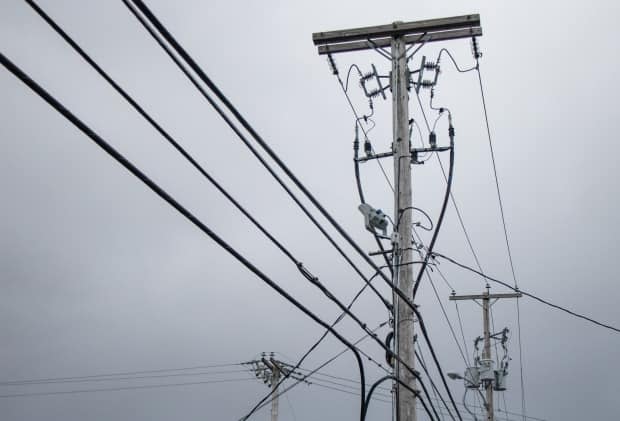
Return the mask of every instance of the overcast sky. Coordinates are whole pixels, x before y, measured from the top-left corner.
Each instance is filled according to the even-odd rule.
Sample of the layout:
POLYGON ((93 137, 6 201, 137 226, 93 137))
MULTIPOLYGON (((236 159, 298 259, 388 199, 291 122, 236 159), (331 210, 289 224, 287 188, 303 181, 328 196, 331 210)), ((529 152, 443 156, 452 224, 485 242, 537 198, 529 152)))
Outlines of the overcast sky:
MULTIPOLYGON (((312 32, 475 13, 480 13, 483 27, 481 67, 506 218, 519 287, 546 299, 616 326, 620 325, 616 276, 620 209, 617 162, 620 83, 617 23, 620 12, 618 2, 461 1, 394 2, 348 1, 149 1, 149 6, 272 147, 365 250, 374 251, 377 245, 363 226, 352 165, 354 119, 338 83, 310 40, 312 32)), ((322 329, 265 285, 89 140, 5 69, 0 70, 1 205, 0 210, 0 382, 239 363, 273 350, 282 361, 295 362, 322 333, 322 329)), ((119 1, 40 0, 40 5, 107 71, 141 103, 217 179, 343 301, 349 301, 363 283, 228 128, 119 1)), ((328 322, 340 313, 278 251, 100 78, 24 1, 0 1, 0 50, 274 280, 328 322)), ((238 420, 269 390, 247 372, 194 376, 100 382, 0 386, 0 413, 2 420, 238 420), (234 382, 116 391, 10 397, 6 395, 157 385, 230 379, 234 382)), ((526 414, 548 420, 616 419, 620 336, 524 297, 520 302, 526 414)), ((512 284, 495 188, 476 73, 459 74, 445 57, 434 100, 452 110, 456 132, 456 166, 453 192, 485 272, 512 284)), ((300 385, 280 401, 281 420, 354 419, 359 415, 357 397, 315 385, 300 385)), ((430 283, 424 281, 417 299, 444 370, 462 372, 464 365, 430 283)), ((493 306, 496 331, 506 326, 514 333, 508 345, 511 360, 508 388, 499 404, 512 412, 521 413, 516 307, 510 299, 493 306)), ((436 161, 413 167, 414 204, 437 218, 445 186, 436 161)), ((450 286, 433 273, 435 288, 461 341, 455 305, 447 300, 452 288, 459 294, 481 293, 486 282, 445 262, 440 267, 450 286)), ((435 249, 473 267, 475 263, 451 205, 435 249)), ((361 165, 367 202, 392 214, 393 195, 375 162, 361 165)), ((376 151, 388 151, 391 140, 391 102, 377 99, 371 140, 376 151)), ((434 61, 441 46, 449 49, 462 68, 473 63, 468 39, 425 46, 409 64, 415 70, 423 55, 434 61)), ((342 76, 353 62, 366 72, 373 62, 381 74, 389 73, 390 62, 372 51, 335 56, 342 76)), ((365 293, 353 309, 372 329, 388 319, 386 312, 373 294, 365 293)), ((481 330, 481 312, 474 302, 461 302, 459 308, 469 352, 481 330)), ((303 364, 309 370, 344 349, 338 341, 330 337, 303 364)), ((324 369, 324 373, 358 379, 354 358, 347 353, 324 369)), ((355 77, 348 92, 360 114, 369 110, 355 77)), ((374 402, 368 419, 390 419, 390 404, 374 402)), ((344 320, 338 328, 351 341, 362 337, 362 329, 344 320)), ((367 340, 359 346, 380 362, 385 362, 380 348, 367 340)), ((412 97, 410 113, 427 135, 418 103, 412 97)), ((345 245, 345 249, 370 277, 374 271, 345 245)), ((384 373, 369 361, 366 365, 370 382, 384 373)), ((446 120, 438 124, 439 143, 447 143, 446 120)), ((431 120, 438 115, 428 107, 429 90, 420 97, 431 120)), ((462 400, 462 383, 450 382, 456 399, 462 400)), ((262 409, 253 419, 269 420, 269 409, 262 409)), ((390 179, 392 163, 385 161, 390 179)))

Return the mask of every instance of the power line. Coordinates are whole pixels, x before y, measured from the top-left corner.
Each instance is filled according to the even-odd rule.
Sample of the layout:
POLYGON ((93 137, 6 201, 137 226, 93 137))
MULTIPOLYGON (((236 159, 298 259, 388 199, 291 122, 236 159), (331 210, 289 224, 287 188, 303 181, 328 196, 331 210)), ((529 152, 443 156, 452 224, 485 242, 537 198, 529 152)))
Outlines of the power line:
POLYGON ((141 181, 161 198, 173 207, 219 246, 225 250, 244 266, 288 301, 317 323, 326 328, 340 341, 352 350, 356 358, 360 370, 361 386, 361 408, 363 411, 365 390, 363 363, 355 347, 339 333, 332 328, 324 321, 289 294, 276 283, 236 250, 227 243, 188 210, 184 207, 162 188, 153 181, 102 138, 80 120, 45 90, 2 54, 0 52, 0 62, 12 73, 26 85, 55 109, 113 158, 141 181))
POLYGON ((1 381, 0 385, 6 385, 47 382, 56 382, 70 380, 75 380, 97 378, 105 377, 124 376, 138 375, 156 373, 160 373, 176 371, 181 371, 198 370, 214 368, 223 368, 243 365, 241 363, 233 363, 229 364, 203 365, 189 367, 157 369, 152 370, 130 371, 107 373, 80 376, 64 377, 54 377, 30 379, 10 380, 1 381))
MULTIPOLYGON (((328 365, 350 349, 346 348, 341 351, 317 367, 308 374, 283 390, 278 392, 276 396, 280 396, 301 383, 310 376, 328 365)), ((251 410, 249 414, 241 418, 243 420, 248 418, 253 413, 259 410, 270 403, 275 397, 274 395, 271 399, 267 401, 272 394, 271 391, 251 410)), ((371 335, 366 334, 360 338, 352 344, 357 345, 371 335)), ((387 322, 383 322, 372 331, 375 332, 387 324, 387 322)), ((316 347, 316 343, 304 356, 300 361, 301 361, 316 347)), ((319 341, 323 339, 322 336, 319 341)))
MULTIPOLYGON (((276 387, 272 388, 269 393, 260 400, 249 412, 243 419, 246 419, 256 411, 261 408, 267 399, 274 394, 276 390, 278 390, 280 385, 291 375, 291 373, 298 369, 305 360, 320 344, 328 335, 328 329, 321 336, 304 354, 298 361, 297 363, 291 371, 284 373, 276 387)), ((358 292, 349 303, 348 308, 350 309, 361 295, 368 285, 366 283, 358 292)), ((332 328, 342 320, 346 313, 342 312, 334 321, 331 325, 332 328)), ((283 393, 284 392, 279 392, 278 396, 283 393)), ((361 339, 368 337, 368 334, 361 339)), ((373 276, 370 281, 375 277, 373 276)))
POLYGON ((336 297, 320 282, 318 278, 312 275, 295 256, 280 243, 259 223, 206 172, 188 153, 143 110, 132 98, 101 69, 64 31, 31 0, 26 0, 29 5, 49 24, 103 77, 144 117, 186 158, 240 210, 250 220, 293 262, 305 278, 321 290, 324 294, 338 305, 364 329, 366 325, 360 321, 355 315, 346 309, 336 297))
MULTIPOLYGON (((361 118, 359 116, 350 98, 339 74, 336 69, 336 75, 343 92, 352 111, 356 120, 356 125, 360 127, 365 136, 365 140, 370 140, 367 132, 359 122, 361 118)), ((388 177, 386 172, 381 163, 380 160, 376 160, 381 171, 387 183, 392 191, 394 191, 394 188, 388 177)))
POLYGON ((10 394, 0 395, 0 398, 10 398, 29 397, 42 396, 61 395, 87 393, 112 392, 130 390, 151 389, 199 385, 225 383, 242 382, 255 380, 252 378, 242 378, 238 379, 226 379, 195 382, 175 383, 148 385, 107 388, 89 389, 72 390, 45 392, 34 392, 10 394))
MULTIPOLYGON (((316 208, 351 246, 379 275, 406 304, 410 308, 414 308, 412 301, 383 274, 372 260, 315 197, 240 113, 216 85, 155 16, 141 0, 130 0, 140 10, 163 37, 199 77, 213 92, 243 127, 289 178, 304 194, 316 208)), ((134 9, 129 0, 123 0, 124 3, 156 41, 178 65, 179 61, 139 13, 134 9)), ((214 108, 227 122, 235 132, 253 152, 274 177, 278 177, 275 173, 255 150, 251 146, 245 138, 223 112, 203 90, 199 88, 214 108)), ((280 184, 289 194, 321 231, 327 236, 327 234, 312 216, 279 178, 278 179, 280 184)), ((357 268, 357 272, 367 283, 367 280, 357 268)), ((181 65, 181 69, 189 77, 187 70, 181 65)), ((339 247, 332 240, 332 244, 340 251, 339 247)), ((194 85, 199 86, 194 80, 194 85)), ((353 263, 348 260, 355 269, 353 263)), ((380 293, 376 292, 380 298, 380 293)))
MULTIPOLYGON (((173 61, 243 143, 309 219, 322 234, 362 279, 368 284, 368 280, 359 268, 303 204, 282 179, 260 154, 226 114, 211 97, 165 43, 128 0, 122 1, 140 23, 173 61)), ((176 41, 172 36, 142 2, 134 2, 166 39, 197 74, 226 106, 242 125, 260 145, 284 171, 323 214, 339 231, 343 236, 348 235, 327 212, 292 173, 289 169, 254 130, 202 70, 176 41)), ((390 305, 373 285, 369 286, 386 306, 390 305)), ((377 270, 376 265, 368 258, 357 244, 353 243, 357 247, 356 251, 362 255, 377 270)), ((353 241, 349 236, 350 243, 353 241)))
POLYGON ((209 372, 185 373, 163 374, 159 374, 131 376, 111 376, 109 375, 105 377, 99 376, 86 376, 89 378, 73 379, 47 380, 41 380, 13 381, 0 383, 1 386, 23 386, 49 384, 76 383, 105 382, 114 381, 135 380, 139 380, 157 378, 183 377, 200 376, 204 376, 248 372, 247 368, 241 370, 228 370, 209 372))
MULTIPOLYGON (((511 269, 515 288, 518 288, 517 279, 508 235, 499 183, 494 153, 486 103, 481 75, 478 60, 478 54, 475 52, 477 62, 476 67, 481 95, 487 134, 494 176, 500 211, 504 235, 511 269)), ((525 415, 525 398, 523 372, 522 346, 521 335, 520 309, 518 299, 516 303, 517 313, 518 336, 519 348, 519 354, 520 372, 522 411, 525 415)), ((473 42, 476 42, 474 37, 473 42)))
POLYGON ((25 0, 28 5, 44 20, 106 81, 160 134, 197 170, 247 218, 279 249, 290 259, 297 263, 291 253, 260 224, 235 198, 231 196, 223 186, 218 182, 164 129, 111 77, 48 15, 32 0, 25 0))
POLYGON ((620 329, 608 324, 600 322, 596 320, 573 311, 559 305, 554 304, 533 294, 518 288, 513 287, 507 283, 491 277, 479 271, 442 254, 437 252, 433 252, 433 255, 444 259, 464 269, 471 271, 488 280, 496 283, 516 292, 520 292, 520 293, 544 304, 567 313, 573 316, 587 321, 604 328, 620 333, 620 329))

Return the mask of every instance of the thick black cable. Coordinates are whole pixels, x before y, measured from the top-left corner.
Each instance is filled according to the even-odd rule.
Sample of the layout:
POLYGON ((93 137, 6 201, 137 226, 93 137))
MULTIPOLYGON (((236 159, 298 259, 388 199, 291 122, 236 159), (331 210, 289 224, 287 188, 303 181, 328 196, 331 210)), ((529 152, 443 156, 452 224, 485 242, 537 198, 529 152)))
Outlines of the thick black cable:
POLYGON ((620 333, 620 329, 611 325, 603 323, 591 318, 575 312, 561 306, 554 304, 531 293, 525 291, 519 288, 516 288, 507 283, 491 277, 477 270, 459 262, 438 252, 433 252, 433 255, 444 259, 464 269, 471 271, 488 280, 496 283, 516 292, 520 293, 544 304, 567 313, 575 317, 585 320, 594 324, 611 330, 620 333))
POLYGON ((330 331, 336 338, 352 350, 357 360, 360 371, 361 391, 361 409, 363 409, 365 392, 364 371, 363 365, 360 355, 352 344, 324 321, 289 294, 276 283, 236 250, 227 243, 162 188, 139 169, 73 114, 45 90, 2 54, 0 52, 0 61, 6 68, 74 125, 113 158, 154 192, 162 199, 169 204, 185 217, 218 245, 225 250, 244 266, 273 289, 314 321, 330 331))
MULTIPOLYGON (((344 349, 326 361, 321 364, 309 373, 305 375, 302 379, 298 379, 296 382, 289 386, 285 389, 278 392, 276 396, 281 396, 303 382, 309 377, 319 370, 320 370, 328 365, 336 359, 348 351, 348 347, 344 349)), ((271 391, 261 402, 264 402, 257 405, 253 411, 259 410, 270 403, 276 397, 272 397, 269 401, 265 401, 272 395, 271 391)), ((371 335, 366 334, 352 344, 357 345, 365 339, 371 335)), ((387 322, 384 322, 372 331, 375 332, 379 329, 387 324, 387 322)), ((243 420, 244 416, 240 419, 243 420)), ((278 388, 280 385, 278 383, 278 388)))
POLYGON ((449 133, 450 135, 450 155, 448 179, 445 193, 439 217, 435 226, 435 229, 424 258, 424 262, 419 272, 413 288, 412 299, 414 300, 422 278, 426 269, 443 222, 449 199, 451 190, 454 171, 454 158, 455 153, 454 136, 454 129, 450 123, 449 133))
MULTIPOLYGON (((363 250, 321 204, 269 146, 232 104, 228 99, 210 79, 200 67, 179 44, 142 1, 138 0, 122 0, 126 5, 161 46, 167 50, 169 56, 174 57, 167 49, 159 38, 142 18, 130 5, 129 1, 133 2, 173 48, 187 63, 199 77, 214 93, 219 99, 263 149, 276 163, 339 233, 374 270, 378 272, 378 267, 366 254, 363 250)), ((396 294, 411 308, 415 307, 412 302, 400 289, 395 288, 396 294)), ((393 289, 392 283, 385 274, 379 273, 380 277, 393 289)), ((225 115, 215 103, 210 100, 211 104, 224 119, 225 115)), ((233 130, 241 139, 242 135, 236 127, 233 130)), ((383 299, 386 306, 391 305, 383 299)), ((297 205, 302 206, 297 199, 297 205)), ((275 176, 272 169, 270 173, 275 176)), ((261 155, 255 154, 257 158, 261 155)), ((286 189, 291 195, 290 190, 286 189)))
MULTIPOLYGON (((314 343, 298 361, 294 366, 293 369, 284 374, 279 381, 276 387, 272 388, 269 393, 258 402, 243 419, 246 419, 259 409, 260 409, 265 402, 270 398, 283 382, 287 380, 294 371, 298 369, 305 360, 320 344, 328 335, 329 331, 325 330, 321 337, 314 343)), ((364 291, 369 284, 365 284, 357 293, 349 303, 348 308, 350 309, 364 291)), ((343 312, 334 320, 331 325, 332 328, 342 320, 347 313, 343 312)), ((376 274, 369 279, 372 281, 376 274)))
MULTIPOLYGON (((286 192, 296 204, 324 236, 362 279, 368 284, 368 280, 359 268, 327 232, 278 175, 258 152, 224 112, 195 79, 164 42, 160 38, 141 15, 134 9, 129 0, 122 0, 126 6, 138 20, 142 25, 191 82, 214 109, 270 174, 286 192)), ((374 286, 370 285, 371 290, 375 293, 388 309, 391 307, 390 303, 384 298, 374 286)), ((194 70, 200 77, 200 73, 194 70)), ((196 65, 192 60, 192 64, 196 65)))
MULTIPOLYGON (((419 314, 412 301, 399 289, 394 287, 391 281, 380 271, 376 265, 364 252, 361 248, 327 211, 291 171, 271 148, 265 142, 219 89, 208 77, 204 72, 152 13, 141 0, 131 0, 157 29, 167 41, 201 79, 213 92, 257 142, 306 196, 332 225, 366 261, 370 265, 375 269, 388 285, 392 287, 399 297, 401 297, 409 307, 419 314)), ((427 342, 431 348, 430 341, 427 336, 427 342)), ((378 340, 379 345, 385 346, 382 342, 378 340)), ((435 358, 438 367, 439 363, 435 358)), ((435 229, 438 231, 439 226, 435 229)), ((449 393, 453 401, 450 391, 449 393)), ((445 384, 445 379, 442 378, 445 384)))
POLYGON ((442 48, 438 54, 437 61, 436 59, 436 64, 439 65, 441 58, 442 53, 446 53, 449 57, 454 65, 457 71, 461 73, 466 73, 477 69, 479 65, 475 65, 470 68, 466 69, 461 69, 458 65, 458 64, 450 52, 450 51, 445 48, 442 48))
MULTIPOLYGON (((432 378, 427 368, 424 360, 418 352, 414 350, 415 356, 430 382, 432 388, 440 399, 446 409, 452 420, 456 421, 451 411, 449 406, 440 392, 432 378)), ((419 344, 418 347, 419 349, 419 344)))
POLYGON ((250 220, 293 262, 305 278, 318 288, 329 298, 338 305, 364 329, 367 330, 365 324, 337 299, 323 284, 304 267, 301 261, 294 256, 280 243, 233 198, 227 192, 164 130, 116 83, 111 78, 48 16, 31 0, 24 0, 49 24, 103 77, 145 118, 187 159, 223 194, 250 220))
POLYGON ((462 421, 462 418, 445 378, 445 375, 442 369, 437 356, 435 352, 434 348, 431 343, 424 321, 418 309, 414 307, 414 312, 418 319, 419 324, 424 338, 433 358, 435 364, 440 375, 440 377, 450 400, 460 421, 462 421))
POLYGON ((229 364, 206 365, 187 367, 149 370, 133 371, 118 372, 103 374, 98 374, 81 376, 61 377, 53 377, 32 379, 10 380, 0 381, 0 385, 16 385, 34 383, 58 382, 72 380, 93 379, 111 377, 139 375, 171 372, 195 370, 201 370, 213 368, 220 368, 238 366, 242 366, 244 363, 233 363, 229 364))
MULTIPOLYGON (((161 134, 213 184, 224 195, 276 245, 297 267, 304 276, 327 296, 343 308, 345 307, 323 286, 318 279, 312 275, 304 268, 302 263, 296 258, 280 243, 233 198, 220 185, 156 122, 141 107, 99 66, 63 30, 32 0, 24 0, 67 42, 109 83, 161 134)), ((353 318, 363 329, 366 325, 362 322, 348 310, 348 315, 353 318)))
MULTIPOLYGON (((434 419, 426 404, 420 395, 419 392, 413 389, 395 376, 393 375, 386 375, 375 382, 370 389, 366 400, 363 420, 367 412, 368 407, 374 391, 381 383, 388 380, 392 380, 398 382, 401 386, 405 388, 415 395, 422 404, 427 414, 431 421, 434 421, 434 419)), ((436 419, 439 420, 439 418, 436 419)))
POLYGON ((297 264, 299 263, 286 247, 285 247, 276 239, 233 197, 227 191, 164 129, 117 83, 50 17, 32 0, 25 0, 65 41, 103 78, 144 118, 188 161, 223 195, 248 219, 279 249, 290 259, 297 264))

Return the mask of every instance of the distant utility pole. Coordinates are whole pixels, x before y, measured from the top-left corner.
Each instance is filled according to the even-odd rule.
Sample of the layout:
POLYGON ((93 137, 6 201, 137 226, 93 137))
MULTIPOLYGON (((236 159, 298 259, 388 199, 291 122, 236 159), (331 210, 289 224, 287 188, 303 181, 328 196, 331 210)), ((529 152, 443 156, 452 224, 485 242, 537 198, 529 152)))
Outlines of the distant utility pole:
POLYGON ((481 300, 483 313, 483 330, 484 350, 481 357, 479 367, 472 371, 472 368, 468 368, 464 377, 465 382, 471 383, 464 385, 468 388, 478 387, 481 380, 486 393, 485 405, 487 412, 487 421, 494 421, 494 410, 493 393, 494 389, 499 390, 505 390, 504 376, 507 374, 504 367, 500 367, 499 370, 493 370, 494 361, 491 354, 491 339, 492 337, 490 325, 490 308, 497 300, 505 298, 519 298, 523 295, 520 293, 509 293, 489 294, 490 287, 487 285, 486 291, 480 295, 453 295, 448 298, 451 300, 481 300))
MULTIPOLYGON (((411 239, 412 209, 411 168, 412 156, 409 135, 409 112, 408 108, 409 92, 411 85, 408 64, 408 44, 422 44, 430 42, 473 37, 482 34, 479 15, 462 16, 413 22, 396 22, 387 25, 313 33, 313 43, 318 46, 318 54, 327 54, 332 65, 331 54, 372 49, 382 55, 390 58, 392 65, 390 84, 392 95, 393 123, 393 140, 391 153, 377 155, 376 158, 393 155, 394 159, 395 194, 394 199, 394 220, 398 230, 392 236, 393 247, 394 283, 407 297, 412 297, 414 280, 413 268, 414 252, 411 239), (390 54, 386 53, 385 47, 390 47, 390 54)), ((415 367, 414 338, 414 312, 401 298, 394 294, 395 350, 400 360, 409 367, 415 367)), ((416 390, 416 382, 414 374, 395 361, 395 374, 399 381, 396 385, 397 407, 397 421, 416 421, 415 404, 415 395, 400 384, 401 381, 412 390, 416 390)), ((373 94, 385 96, 380 80, 373 67, 374 73, 380 89, 373 94)), ((333 71, 337 75, 337 70, 334 65, 333 71)))
POLYGON ((266 385, 272 389, 271 412, 271 421, 278 421, 279 403, 279 394, 278 387, 282 374, 287 375, 297 380, 304 381, 303 378, 291 370, 295 367, 275 359, 272 351, 267 359, 266 353, 262 353, 260 359, 242 363, 245 365, 251 365, 256 377, 262 380, 266 385))

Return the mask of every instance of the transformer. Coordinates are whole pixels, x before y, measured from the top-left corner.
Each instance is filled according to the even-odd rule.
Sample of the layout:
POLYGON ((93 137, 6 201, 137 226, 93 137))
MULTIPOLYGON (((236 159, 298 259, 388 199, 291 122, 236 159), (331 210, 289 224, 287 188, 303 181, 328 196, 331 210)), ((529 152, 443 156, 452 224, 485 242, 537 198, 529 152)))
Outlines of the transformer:
POLYGON ((465 387, 471 389, 478 389, 480 385, 480 375, 478 367, 467 367, 464 374, 464 379, 465 387))

